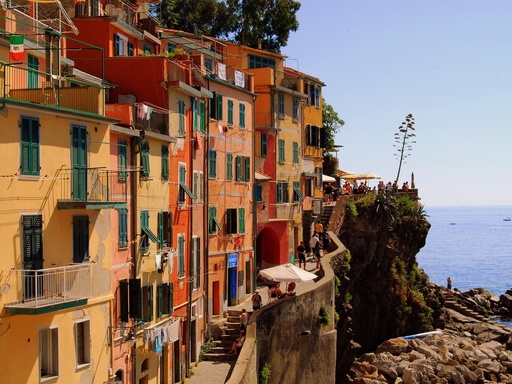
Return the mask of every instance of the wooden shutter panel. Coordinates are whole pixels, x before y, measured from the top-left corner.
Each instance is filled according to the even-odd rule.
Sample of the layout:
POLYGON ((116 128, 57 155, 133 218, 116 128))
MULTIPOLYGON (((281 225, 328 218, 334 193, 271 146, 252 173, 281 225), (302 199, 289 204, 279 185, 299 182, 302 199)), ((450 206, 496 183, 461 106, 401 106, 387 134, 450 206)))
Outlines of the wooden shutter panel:
POLYGON ((120 321, 124 322, 128 322, 129 318, 128 316, 129 310, 128 299, 129 301, 129 287, 128 280, 121 280, 119 283, 119 309, 120 321))
POLYGON ((158 287, 157 285, 157 315, 158 317, 162 317, 164 312, 163 303, 163 285, 159 285, 158 287))
POLYGON ((141 317, 141 306, 140 308, 141 300, 141 279, 129 279, 129 309, 130 317, 138 319, 142 318, 141 317))

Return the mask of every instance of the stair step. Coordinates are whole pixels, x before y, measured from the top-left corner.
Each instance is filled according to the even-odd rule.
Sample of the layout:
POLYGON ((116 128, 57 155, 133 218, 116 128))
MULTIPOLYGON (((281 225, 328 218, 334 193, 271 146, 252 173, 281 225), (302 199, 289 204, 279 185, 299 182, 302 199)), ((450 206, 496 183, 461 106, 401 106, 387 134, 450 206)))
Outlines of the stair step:
POLYGON ((203 355, 203 360, 212 361, 233 361, 237 360, 238 356, 239 355, 234 354, 224 353, 207 353, 203 355))

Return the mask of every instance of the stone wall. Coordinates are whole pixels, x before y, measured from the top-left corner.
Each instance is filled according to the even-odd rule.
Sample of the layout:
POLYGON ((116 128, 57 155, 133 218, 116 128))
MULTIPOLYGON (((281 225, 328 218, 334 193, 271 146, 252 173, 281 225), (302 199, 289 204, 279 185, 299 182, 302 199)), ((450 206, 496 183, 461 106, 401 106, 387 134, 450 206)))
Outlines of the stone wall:
POLYGON ((317 273, 318 279, 310 289, 293 297, 289 297, 275 301, 265 306, 251 316, 247 332, 247 339, 228 383, 233 384, 237 383, 256 384, 260 373, 265 363, 270 364, 271 375, 269 383, 335 383, 336 349, 335 311, 334 304, 335 287, 334 274, 329 264, 331 257, 345 249, 336 237, 331 235, 338 247, 336 251, 331 252, 322 259, 323 269, 317 273), (327 311, 331 323, 322 326, 318 321, 320 310, 323 305, 327 311))

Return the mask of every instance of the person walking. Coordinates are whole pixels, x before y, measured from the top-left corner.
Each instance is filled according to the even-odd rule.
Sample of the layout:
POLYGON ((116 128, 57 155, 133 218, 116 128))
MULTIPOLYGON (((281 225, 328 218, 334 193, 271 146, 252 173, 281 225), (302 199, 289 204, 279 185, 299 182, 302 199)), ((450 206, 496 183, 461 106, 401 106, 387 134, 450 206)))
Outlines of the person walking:
POLYGON ((309 242, 309 245, 311 249, 311 251, 314 257, 316 256, 318 246, 319 242, 319 238, 317 233, 315 232, 311 238, 309 242))
POLYGON ((245 331, 248 323, 248 317, 247 310, 244 308, 243 308, 239 318, 240 320, 240 329, 241 331, 245 331))
POLYGON ((262 302, 262 298, 257 289, 252 296, 251 300, 252 300, 253 311, 258 309, 261 308, 262 302))
POLYGON ((450 291, 452 288, 452 281, 450 277, 447 277, 447 287, 450 291))

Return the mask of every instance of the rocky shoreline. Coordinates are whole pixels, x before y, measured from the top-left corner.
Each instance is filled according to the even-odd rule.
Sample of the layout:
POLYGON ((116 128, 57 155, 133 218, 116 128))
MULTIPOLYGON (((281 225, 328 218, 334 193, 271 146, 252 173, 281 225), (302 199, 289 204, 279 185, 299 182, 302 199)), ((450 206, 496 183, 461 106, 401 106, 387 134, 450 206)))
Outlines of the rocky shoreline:
POLYGON ((490 319, 487 315, 510 315, 512 311, 512 290, 498 297, 480 288, 463 293, 457 290, 452 292, 442 287, 431 285, 444 299, 444 309, 443 318, 435 325, 440 325, 441 333, 408 339, 403 337, 393 338, 382 343, 374 352, 364 354, 355 361, 346 377, 345 382, 370 384, 385 383, 400 383, 409 384, 434 383, 512 383, 512 329, 490 319))

